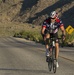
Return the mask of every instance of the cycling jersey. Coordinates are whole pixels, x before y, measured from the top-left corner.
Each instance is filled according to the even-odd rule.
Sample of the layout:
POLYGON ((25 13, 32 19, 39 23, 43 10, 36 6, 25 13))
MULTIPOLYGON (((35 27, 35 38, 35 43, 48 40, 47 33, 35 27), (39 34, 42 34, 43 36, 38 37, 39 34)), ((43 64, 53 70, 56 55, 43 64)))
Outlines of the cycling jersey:
POLYGON ((43 23, 42 27, 45 28, 45 34, 46 32, 53 33, 57 33, 59 28, 64 25, 60 19, 58 17, 53 24, 52 22, 51 24, 51 18, 47 18, 49 19, 46 19, 43 23))

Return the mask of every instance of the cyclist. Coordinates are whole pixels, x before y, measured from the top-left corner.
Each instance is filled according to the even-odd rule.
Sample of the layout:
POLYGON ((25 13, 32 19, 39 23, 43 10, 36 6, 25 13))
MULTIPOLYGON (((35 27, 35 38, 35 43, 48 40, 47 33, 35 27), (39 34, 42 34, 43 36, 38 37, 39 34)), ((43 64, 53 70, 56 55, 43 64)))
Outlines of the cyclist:
MULTIPOLYGON (((58 29, 60 28, 62 32, 62 34, 64 35, 63 38, 64 41, 65 37, 65 30, 64 25, 60 19, 58 17, 58 13, 57 15, 56 11, 52 11, 50 14, 50 16, 45 20, 44 21, 42 25, 41 33, 45 42, 46 53, 46 57, 50 57, 48 56, 50 56, 49 51, 50 53, 49 48, 49 44, 48 46, 49 42, 49 37, 50 39, 51 35, 55 35, 54 36, 56 39, 55 48, 56 46, 56 58, 57 62, 56 63, 57 67, 59 67, 58 62, 59 48, 58 38, 57 40, 58 36, 58 29)), ((46 62, 47 61, 49 60, 46 58, 46 62)))

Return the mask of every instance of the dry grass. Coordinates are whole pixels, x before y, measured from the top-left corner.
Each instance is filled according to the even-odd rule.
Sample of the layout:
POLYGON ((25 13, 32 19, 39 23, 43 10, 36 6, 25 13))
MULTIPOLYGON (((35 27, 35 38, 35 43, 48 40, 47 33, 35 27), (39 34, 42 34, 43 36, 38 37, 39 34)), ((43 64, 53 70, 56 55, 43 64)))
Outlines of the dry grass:
POLYGON ((10 22, 8 23, 0 23, 0 37, 4 37, 8 36, 6 37, 13 36, 14 36, 15 33, 18 33, 22 31, 29 31, 32 32, 30 31, 35 32, 36 31, 40 33, 40 28, 41 30, 40 26, 35 26, 34 29, 32 24, 23 23, 25 24, 21 23, 16 23, 10 22))
MULTIPOLYGON (((41 31, 41 26, 36 26, 36 24, 34 28, 34 25, 25 23, 24 24, 22 23, 18 23, 11 22, 7 23, 0 23, 0 37, 7 37, 14 36, 15 34, 16 38, 20 33, 22 38, 27 38, 29 35, 30 40, 37 41, 38 42, 42 42, 43 41, 42 38, 40 31, 41 31)), ((67 43, 70 42, 71 44, 74 43, 73 41, 74 39, 74 33, 70 35, 67 34, 66 39, 65 43, 66 41, 67 43)), ((59 37, 61 35, 61 31, 59 31, 59 37)))

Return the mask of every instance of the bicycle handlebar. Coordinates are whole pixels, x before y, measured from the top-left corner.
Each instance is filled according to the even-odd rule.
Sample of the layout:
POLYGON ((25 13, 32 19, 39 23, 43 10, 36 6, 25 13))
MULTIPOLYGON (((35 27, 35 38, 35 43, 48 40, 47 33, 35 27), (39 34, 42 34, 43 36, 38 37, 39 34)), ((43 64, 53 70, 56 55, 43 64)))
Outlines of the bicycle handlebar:
MULTIPOLYGON (((61 40, 61 47, 64 47, 64 41, 62 36, 61 38, 57 38, 59 40, 61 40)), ((54 38, 48 38, 51 40, 55 41, 56 39, 56 38, 52 37, 54 38)))

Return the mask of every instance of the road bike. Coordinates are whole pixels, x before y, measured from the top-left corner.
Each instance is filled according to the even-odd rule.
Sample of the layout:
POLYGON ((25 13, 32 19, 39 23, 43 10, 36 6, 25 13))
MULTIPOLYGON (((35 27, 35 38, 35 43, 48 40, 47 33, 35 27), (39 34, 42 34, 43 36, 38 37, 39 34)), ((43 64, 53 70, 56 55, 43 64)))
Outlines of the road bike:
MULTIPOLYGON (((57 69, 56 63, 57 59, 56 61, 56 53, 55 42, 56 38, 53 36, 51 37, 50 38, 50 42, 49 46, 50 46, 49 50, 50 52, 50 56, 48 58, 48 67, 49 71, 52 71, 52 69, 55 74, 57 69)), ((58 38, 58 40, 61 39, 63 43, 63 38, 61 37, 62 38, 58 38)))
POLYGON ((49 58, 48 56, 48 67, 50 72, 53 68, 53 72, 56 73, 56 68, 57 70, 56 65, 56 60, 55 56, 56 56, 55 43, 55 38, 50 38, 50 45, 51 43, 50 48, 50 54, 51 54, 49 58))

